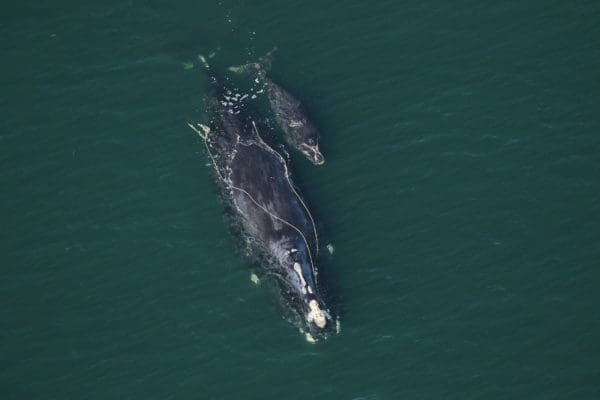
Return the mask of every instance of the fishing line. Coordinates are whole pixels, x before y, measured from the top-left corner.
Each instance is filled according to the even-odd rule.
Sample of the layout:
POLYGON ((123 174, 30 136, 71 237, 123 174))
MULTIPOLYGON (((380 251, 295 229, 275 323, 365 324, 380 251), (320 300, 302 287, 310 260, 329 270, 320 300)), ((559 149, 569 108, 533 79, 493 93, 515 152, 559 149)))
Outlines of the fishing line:
MULTIPOLYGON (((244 189, 235 186, 224 179, 219 170, 208 145, 208 136, 211 132, 209 128, 201 125, 202 132, 195 128, 192 124, 188 123, 188 126, 198 133, 203 140, 212 163, 219 177, 227 186, 227 188, 237 190, 247 195, 254 204, 270 216, 296 230, 301 236, 306 244, 312 271, 315 279, 315 283, 317 283, 317 274, 314 265, 310 247, 306 238, 299 228, 272 213, 254 199, 253 196, 244 189)), ((298 195, 295 190, 292 189, 297 197, 298 195)), ((286 169, 285 167, 287 178, 287 166, 286 169)), ((313 230, 314 228, 314 221, 313 223, 313 230)), ((310 216, 312 222, 312 215, 311 217, 310 216)), ((288 182, 289 184, 289 177, 288 182)))

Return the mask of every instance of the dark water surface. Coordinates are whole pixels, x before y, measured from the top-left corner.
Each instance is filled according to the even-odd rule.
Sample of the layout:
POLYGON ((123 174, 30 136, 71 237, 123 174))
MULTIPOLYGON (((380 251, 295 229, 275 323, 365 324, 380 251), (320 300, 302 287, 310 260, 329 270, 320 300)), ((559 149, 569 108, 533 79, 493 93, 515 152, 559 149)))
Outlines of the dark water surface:
POLYGON ((1 266, 0 273, 0 399, 600 399, 600 229, 600 5, 593 1, 418 1, 293 1, 155 2, 21 2, 3 8, 0 19, 2 57, 0 103, 1 266), (253 60, 278 45, 272 76, 303 101, 321 129, 326 165, 316 168, 294 154, 294 171, 318 219, 324 240, 335 244, 335 254, 320 261, 342 314, 342 334, 312 346, 284 319, 268 291, 250 284, 248 268, 235 250, 199 139, 186 127, 186 120, 202 120, 207 77, 200 68, 185 69, 182 63, 218 48, 214 69, 253 60))

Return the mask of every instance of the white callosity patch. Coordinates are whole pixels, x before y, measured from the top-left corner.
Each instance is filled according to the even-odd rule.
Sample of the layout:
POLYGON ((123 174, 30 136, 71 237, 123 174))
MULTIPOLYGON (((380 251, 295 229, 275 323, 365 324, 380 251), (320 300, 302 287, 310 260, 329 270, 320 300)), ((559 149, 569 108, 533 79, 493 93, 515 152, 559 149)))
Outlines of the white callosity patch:
POLYGON ((317 301, 313 299, 309 303, 310 310, 307 316, 308 323, 313 322, 320 328, 325 328, 327 321, 327 312, 322 310, 319 306, 317 301))
POLYGON ((301 267, 299 263, 294 263, 294 270, 297 274, 301 284, 303 294, 307 294, 307 285, 305 280, 302 274, 301 267))
POLYGON ((288 124, 290 128, 301 127, 304 125, 302 121, 293 120, 288 124))
POLYGON ((301 142, 299 149, 307 158, 317 165, 320 165, 324 163, 324 159, 320 151, 318 144, 313 146, 301 142))
MULTIPOLYGON (((307 284, 302 273, 301 265, 300 264, 296 262, 293 266, 294 270, 298 276, 299 279, 302 287, 302 290, 303 294, 313 294, 313 290, 311 286, 307 284)), ((292 254, 298 251, 297 249, 292 249, 288 251, 288 254, 292 254)))

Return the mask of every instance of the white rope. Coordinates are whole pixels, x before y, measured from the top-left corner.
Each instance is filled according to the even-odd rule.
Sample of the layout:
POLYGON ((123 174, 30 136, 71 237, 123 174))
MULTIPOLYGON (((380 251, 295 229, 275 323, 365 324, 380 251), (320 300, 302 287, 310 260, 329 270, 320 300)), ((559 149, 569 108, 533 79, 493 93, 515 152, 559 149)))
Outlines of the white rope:
POLYGON ((287 164, 281 155, 265 143, 259 133, 254 121, 252 121, 253 126, 256 134, 259 139, 264 146, 264 147, 278 158, 284 167, 285 171, 286 178, 291 189, 307 213, 311 221, 312 226, 315 239, 316 252, 319 253, 319 248, 318 237, 314 220, 308 208, 300 196, 295 189, 291 181, 290 175, 287 166, 287 164))
MULTIPOLYGON (((227 186, 227 188, 237 190, 247 195, 254 204, 270 216, 296 230, 301 236, 306 244, 312 271, 316 282, 317 280, 317 274, 314 266, 312 254, 310 247, 306 238, 302 231, 294 225, 272 213, 256 201, 250 193, 243 189, 232 185, 224 179, 219 170, 208 145, 208 136, 211 129, 203 125, 199 124, 203 131, 200 131, 190 123, 187 124, 204 140, 205 146, 215 170, 220 178, 227 186)), ((286 169, 286 178, 287 176, 287 167, 286 169)), ((293 191, 299 197, 295 190, 293 191)), ((313 223, 313 229, 314 227, 314 221, 313 223)), ((312 215, 311 217, 310 216, 312 222, 312 215)))

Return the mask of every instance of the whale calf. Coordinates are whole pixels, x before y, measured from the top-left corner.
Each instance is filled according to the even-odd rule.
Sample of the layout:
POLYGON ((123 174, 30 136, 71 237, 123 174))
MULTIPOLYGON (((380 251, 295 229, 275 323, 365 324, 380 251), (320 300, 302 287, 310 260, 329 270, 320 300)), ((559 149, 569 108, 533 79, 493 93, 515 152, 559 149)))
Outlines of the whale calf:
POLYGON ((311 120, 301 102, 266 75, 272 64, 272 53, 277 49, 274 49, 265 56, 260 58, 258 62, 237 66, 233 66, 229 68, 230 71, 240 74, 246 74, 256 76, 257 82, 261 82, 266 91, 269 101, 272 110, 277 124, 284 133, 286 139, 290 145, 305 155, 306 158, 316 165, 321 165, 326 161, 319 148, 319 132, 316 126, 311 120))

